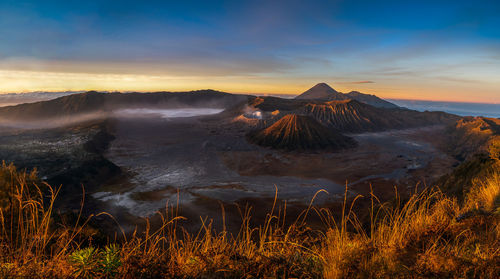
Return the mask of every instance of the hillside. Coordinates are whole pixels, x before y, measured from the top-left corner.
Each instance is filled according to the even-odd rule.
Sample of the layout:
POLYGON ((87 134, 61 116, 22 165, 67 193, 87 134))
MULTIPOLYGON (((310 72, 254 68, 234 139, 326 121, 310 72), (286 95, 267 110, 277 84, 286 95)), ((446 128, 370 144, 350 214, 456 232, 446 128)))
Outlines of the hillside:
POLYGON ((500 120, 498 119, 479 117, 466 117, 447 127, 447 151, 448 152, 462 162, 454 171, 449 174, 443 176, 438 183, 443 190, 457 197, 462 198, 477 181, 483 180, 500 169, 500 120))
POLYGON ((266 146, 277 149, 294 150, 313 150, 326 149, 335 150, 355 146, 355 143, 353 139, 342 135, 327 128, 319 123, 311 117, 293 114, 286 115, 269 127, 260 131, 252 133, 248 136, 249 140, 254 143, 259 145, 266 146))
POLYGON ((478 154, 486 155, 498 158, 500 149, 500 119, 480 117, 465 117, 448 127, 447 132, 449 139, 448 152, 451 152, 458 160, 466 160, 471 158, 478 154))

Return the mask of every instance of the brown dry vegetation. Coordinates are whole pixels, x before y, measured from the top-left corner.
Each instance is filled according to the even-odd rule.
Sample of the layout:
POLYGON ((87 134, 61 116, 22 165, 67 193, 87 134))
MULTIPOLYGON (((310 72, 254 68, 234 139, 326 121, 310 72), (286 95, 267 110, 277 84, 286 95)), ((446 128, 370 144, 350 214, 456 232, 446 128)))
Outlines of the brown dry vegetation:
POLYGON ((88 219, 80 216, 71 223, 54 213, 53 203, 57 196, 57 191, 39 181, 34 173, 18 172, 13 165, 4 165, 0 169, 0 277, 78 278, 258 278, 267 277, 284 278, 423 277, 468 277, 497 278, 500 274, 500 225, 499 221, 500 169, 495 169, 484 180, 476 180, 462 203, 436 189, 427 189, 411 196, 406 201, 396 200, 390 203, 380 203, 375 196, 363 197, 371 202, 367 220, 359 220, 351 208, 361 197, 345 197, 340 215, 326 208, 309 207, 291 225, 285 226, 286 206, 274 203, 262 226, 250 227, 251 208, 241 208, 242 224, 239 234, 233 235, 226 231, 214 232, 210 221, 205 220, 198 234, 189 234, 180 227, 176 208, 167 208, 161 214, 164 223, 160 228, 109 240, 107 244, 92 243, 92 236, 97 232, 88 226, 88 219), (318 214, 324 222, 324 229, 314 230, 307 226, 307 216, 318 214))
POLYGON ((465 159, 469 159, 478 153, 489 154, 490 157, 495 158, 499 158, 500 154, 500 119, 477 117, 465 117, 448 128, 449 142, 448 151, 458 158, 465 159))

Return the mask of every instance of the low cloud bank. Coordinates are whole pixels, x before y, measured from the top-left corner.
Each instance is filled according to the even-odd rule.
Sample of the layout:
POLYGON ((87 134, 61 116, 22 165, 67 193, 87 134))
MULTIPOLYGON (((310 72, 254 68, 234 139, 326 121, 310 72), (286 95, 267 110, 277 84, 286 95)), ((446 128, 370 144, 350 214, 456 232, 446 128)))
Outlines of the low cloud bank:
POLYGON ((190 108, 168 109, 154 109, 141 108, 137 109, 123 109, 117 111, 113 114, 119 117, 137 117, 144 116, 148 117, 153 116, 158 116, 162 118, 175 118, 190 117, 216 114, 221 112, 225 109, 207 108, 190 108))
POLYGON ((27 129, 45 129, 71 125, 87 121, 102 119, 110 117, 127 118, 139 118, 139 117, 172 119, 173 118, 182 118, 216 114, 224 111, 224 109, 216 108, 186 108, 164 109, 136 108, 134 109, 123 109, 110 112, 98 112, 66 116, 58 118, 45 119, 38 121, 21 121, 0 119, 0 128, 27 129))

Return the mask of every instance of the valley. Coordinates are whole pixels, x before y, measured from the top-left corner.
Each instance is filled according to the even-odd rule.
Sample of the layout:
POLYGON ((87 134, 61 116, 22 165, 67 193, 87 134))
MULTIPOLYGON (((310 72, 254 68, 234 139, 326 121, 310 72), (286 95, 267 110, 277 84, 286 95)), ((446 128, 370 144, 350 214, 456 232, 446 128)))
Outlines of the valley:
MULTIPOLYGON (((401 129, 387 129, 392 123, 376 124, 369 115, 377 108, 369 107, 369 113, 363 110, 365 105, 356 105, 360 111, 347 107, 320 115, 299 116, 311 102, 270 99, 250 99, 248 105, 241 106, 241 98, 233 105, 205 107, 193 106, 120 107, 94 119, 59 127, 33 128, 29 129, 5 128, 1 138, 0 153, 7 162, 13 162, 21 168, 38 169, 41 176, 51 184, 63 185, 61 194, 67 202, 60 207, 78 210, 83 188, 89 206, 85 208, 88 215, 104 211, 113 215, 122 226, 132 230, 142 217, 151 217, 167 205, 182 207, 183 215, 194 221, 185 226, 198 228, 197 216, 206 216, 220 223, 221 206, 248 205, 254 207, 256 223, 265 216, 268 206, 257 206, 274 198, 276 191, 278 200, 289 204, 290 209, 299 211, 308 205, 319 190, 326 190, 315 198, 314 205, 329 206, 340 203, 347 184, 350 195, 367 194, 371 184, 376 194, 388 198, 393 192, 393 187, 397 185, 402 193, 413 189, 420 183, 433 183, 444 174, 451 172, 457 161, 443 149, 445 124, 426 120, 421 127, 401 129), (263 147, 250 138, 261 130, 267 138, 263 147), (343 123, 348 121, 332 128, 327 123, 343 123), (279 148, 273 145, 277 139, 279 148), (341 125, 350 125, 347 130, 341 125)), ((227 218, 233 220, 235 230, 240 218, 236 210, 227 210, 227 218)))

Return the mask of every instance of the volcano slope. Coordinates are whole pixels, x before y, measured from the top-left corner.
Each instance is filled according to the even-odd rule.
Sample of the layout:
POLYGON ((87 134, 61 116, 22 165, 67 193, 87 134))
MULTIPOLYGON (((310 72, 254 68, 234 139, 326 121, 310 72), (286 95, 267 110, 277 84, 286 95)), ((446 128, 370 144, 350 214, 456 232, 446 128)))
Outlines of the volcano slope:
POLYGON ((297 99, 306 99, 313 100, 311 99, 330 100, 344 100, 349 99, 349 97, 337 91, 325 83, 319 83, 314 86, 298 96, 294 98, 297 99))
POLYGON ((345 136, 322 125, 313 118, 306 116, 293 114, 289 114, 284 116, 274 124, 263 130, 251 133, 248 136, 249 141, 262 146, 267 146, 275 149, 296 150, 302 151, 311 150, 336 150, 356 146, 355 142, 352 138, 345 136))
POLYGON ((353 91, 346 93, 339 92, 331 87, 325 83, 319 83, 314 86, 308 90, 301 94, 295 97, 295 99, 308 100, 332 101, 335 100, 354 100, 377 107, 382 108, 399 108, 399 106, 378 97, 374 95, 362 93, 357 91, 353 91))

